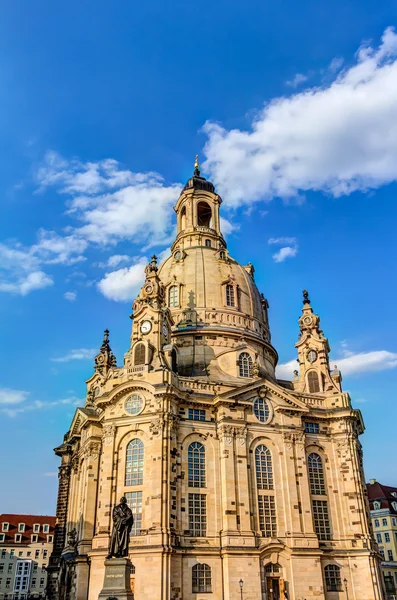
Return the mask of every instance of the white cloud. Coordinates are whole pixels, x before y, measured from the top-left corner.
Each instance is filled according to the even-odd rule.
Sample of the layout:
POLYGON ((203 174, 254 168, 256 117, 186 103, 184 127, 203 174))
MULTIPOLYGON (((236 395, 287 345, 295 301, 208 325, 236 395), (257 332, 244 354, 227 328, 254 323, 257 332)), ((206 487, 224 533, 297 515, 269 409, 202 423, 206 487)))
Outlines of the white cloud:
POLYGON ((335 73, 340 70, 344 62, 344 59, 341 57, 336 57, 332 59, 329 65, 328 69, 331 73, 335 73))
POLYGON ((96 244, 114 244, 121 240, 135 238, 135 243, 144 242, 151 245, 164 243, 168 239, 172 225, 172 209, 181 189, 181 184, 165 185, 162 177, 155 172, 137 173, 122 168, 117 161, 110 159, 101 160, 95 163, 82 163, 76 160, 68 161, 52 151, 47 153, 44 161, 37 174, 37 179, 41 190, 55 185, 58 192, 69 196, 68 213, 80 221, 82 225, 73 229, 73 235, 80 240, 96 244))
POLYGON ((335 364, 342 373, 342 375, 354 375, 360 373, 365 373, 390 369, 397 367, 397 353, 389 352, 390 351, 381 350, 380 351, 364 352, 363 353, 351 354, 342 358, 334 360, 331 360, 331 364, 335 364))
POLYGON ((207 158, 203 166, 231 206, 251 203, 262 199, 268 201, 275 197, 292 198, 307 190, 316 190, 338 197, 357 191, 367 191, 397 180, 397 36, 392 28, 387 28, 383 34, 381 43, 376 50, 366 45, 359 49, 354 66, 343 70, 329 86, 308 89, 288 97, 277 98, 266 104, 253 121, 249 131, 228 130, 216 123, 206 122, 205 129, 208 136, 205 152, 207 158))
POLYGON ((113 268, 124 262, 127 262, 131 260, 130 256, 126 255, 124 255, 117 254, 109 257, 106 262, 104 262, 98 263, 98 266, 102 268, 111 267, 113 268))
POLYGON ((19 404, 25 401, 29 397, 29 392, 7 388, 0 388, 0 405, 12 405, 19 404))
MULTIPOLYGON (((396 368, 397 366, 397 353, 390 352, 384 350, 358 353, 355 354, 351 353, 347 356, 337 359, 330 359, 331 369, 335 364, 342 374, 342 376, 368 373, 396 368)), ((277 377, 281 379, 291 379, 294 370, 299 368, 296 360, 291 360, 285 363, 279 364, 276 368, 277 377)), ((366 400, 360 400, 363 402, 366 400)))
POLYGON ((63 296, 65 300, 70 301, 68 302, 73 302, 75 301, 77 297, 77 293, 73 291, 66 291, 63 296))
POLYGON ((268 240, 268 244, 282 245, 287 244, 296 244, 296 240, 297 241, 295 237, 281 237, 277 238, 271 238, 268 240))
POLYGON ((286 85, 291 87, 296 88, 301 84, 308 80, 308 76, 305 75, 300 73, 297 73, 292 80, 286 81, 286 85))
POLYGON ((78 349, 70 350, 65 356, 59 357, 51 358, 51 361, 56 362, 68 362, 72 360, 86 360, 91 359, 97 354, 98 350, 83 348, 78 349))
POLYGON ((98 282, 97 287, 104 296, 115 301, 130 301, 132 302, 144 280, 144 269, 147 263, 147 259, 143 258, 139 258, 135 264, 128 268, 123 268, 106 274, 104 278, 98 282))
POLYGON ((78 398, 74 396, 69 397, 58 400, 49 402, 50 401, 44 401, 36 400, 27 405, 27 403, 20 405, 16 406, 7 406, 4 408, 0 408, 0 412, 12 418, 16 417, 17 415, 37 410, 55 408, 53 407, 64 405, 75 406, 84 405, 84 400, 78 398))
POLYGON ((288 247, 288 246, 280 249, 274 254, 272 256, 275 262, 278 263, 285 261, 288 258, 292 258, 296 256, 297 252, 297 247, 288 247))
POLYGON ((281 379, 290 380, 293 376, 293 372, 299 368, 299 367, 298 363, 296 359, 294 359, 287 362, 288 363, 278 364, 276 368, 276 374, 277 378, 281 379))
POLYGON ((44 288, 53 285, 53 280, 42 271, 34 271, 24 276, 20 276, 17 280, 9 281, 0 281, 0 292, 6 292, 23 296, 27 295, 32 291, 44 288))
POLYGON ((298 246, 297 241, 295 237, 281 237, 277 238, 271 238, 268 240, 268 244, 273 245, 280 245, 289 244, 288 246, 284 246, 272 255, 274 262, 279 263, 284 261, 288 258, 292 258, 295 257, 298 251, 298 246))

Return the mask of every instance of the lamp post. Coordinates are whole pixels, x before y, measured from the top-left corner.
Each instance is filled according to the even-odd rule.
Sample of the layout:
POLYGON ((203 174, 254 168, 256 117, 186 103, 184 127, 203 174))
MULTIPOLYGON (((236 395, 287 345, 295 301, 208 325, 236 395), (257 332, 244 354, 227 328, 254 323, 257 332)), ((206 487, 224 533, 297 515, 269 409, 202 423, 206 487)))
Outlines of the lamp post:
POLYGON ((242 579, 240 579, 239 582, 240 590, 241 600, 243 600, 243 585, 244 583, 242 579))
POLYGON ((343 581, 345 589, 346 595, 346 600, 348 600, 348 588, 347 586, 348 582, 346 578, 346 576, 343 581))

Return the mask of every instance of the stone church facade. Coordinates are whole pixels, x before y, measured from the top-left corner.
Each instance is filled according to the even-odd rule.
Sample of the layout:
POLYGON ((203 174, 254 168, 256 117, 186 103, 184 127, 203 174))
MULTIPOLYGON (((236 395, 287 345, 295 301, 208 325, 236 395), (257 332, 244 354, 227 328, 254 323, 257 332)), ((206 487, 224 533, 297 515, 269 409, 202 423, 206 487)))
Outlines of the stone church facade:
POLYGON ((62 444, 54 450, 61 460, 54 549, 50 560, 48 594, 50 600, 96 600, 103 586, 104 561, 108 551, 112 509, 124 495, 135 517, 130 543, 131 580, 136 600, 334 600, 338 599, 379 600, 383 597, 377 551, 371 536, 359 436, 364 429, 360 412, 352 407, 349 395, 342 391, 340 371, 329 368, 329 345, 305 291, 297 345, 298 368, 291 381, 276 380, 277 352, 271 344, 267 301, 255 285, 253 265, 241 266, 229 254, 221 232, 219 212, 221 201, 210 182, 201 177, 198 164, 176 203, 177 233, 169 258, 159 266, 154 256, 146 268, 144 285, 133 304, 131 344, 120 367, 111 350, 107 331, 96 359, 94 373, 88 381, 86 406, 78 408, 62 444))

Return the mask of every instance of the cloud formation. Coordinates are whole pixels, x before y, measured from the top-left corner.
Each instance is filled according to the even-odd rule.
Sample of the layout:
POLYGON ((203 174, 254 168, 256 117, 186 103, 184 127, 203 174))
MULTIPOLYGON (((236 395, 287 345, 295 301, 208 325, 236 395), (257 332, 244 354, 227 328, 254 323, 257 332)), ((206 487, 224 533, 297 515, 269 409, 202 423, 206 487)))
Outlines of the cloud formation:
POLYGON ((145 257, 141 257, 132 266, 116 270, 108 273, 98 282, 97 287, 106 298, 118 301, 132 301, 135 297, 140 287, 143 283, 144 277, 144 269, 148 261, 145 257))
POLYGON ((286 85, 292 87, 292 88, 296 88, 301 84, 308 80, 308 76, 300 73, 297 73, 292 80, 286 81, 286 85))
POLYGON ((15 390, 8 388, 0 388, 0 413, 10 417, 15 417, 19 414, 46 408, 52 408, 61 405, 73 405, 75 406, 84 404, 84 400, 80 399, 75 396, 72 396, 54 401, 45 401, 35 400, 29 403, 27 401, 31 393, 20 390, 15 390))
POLYGON ((51 358, 51 361, 60 363, 64 362, 68 362, 74 360, 85 360, 92 359, 97 354, 98 350, 94 349, 81 348, 72 350, 65 355, 60 357, 51 358))
POLYGON ((70 302, 74 302, 75 301, 77 297, 77 293, 73 291, 68 291, 64 293, 64 299, 70 302))
POLYGON ((273 245, 280 245, 282 246, 277 252, 272 255, 274 262, 278 263, 282 262, 288 258, 292 258, 295 257, 298 251, 298 246, 297 241, 295 237, 280 237, 278 238, 271 238, 268 240, 268 244, 273 245), (285 244, 289 244, 286 247, 285 244))
MULTIPOLYGON (((391 369, 397 367, 397 353, 390 352, 385 350, 374 351, 358 353, 344 352, 342 357, 336 359, 330 358, 331 369, 335 364, 341 372, 342 376, 364 374, 391 369)), ((295 369, 299 369, 299 365, 296 358, 285 363, 279 364, 276 369, 277 378, 290 380, 295 369)))
MULTIPOLYGON (((355 65, 341 71, 330 85, 309 89, 288 97, 277 98, 265 104, 252 122, 249 130, 228 130, 215 122, 206 122, 204 129, 209 137, 205 147, 206 160, 203 166, 217 186, 219 192, 233 207, 261 200, 268 201, 275 197, 292 198, 307 190, 321 191, 336 197, 350 194, 355 191, 368 191, 397 180, 397 35, 391 27, 384 31, 379 47, 374 49, 367 44, 358 49, 355 65)), ((332 65, 340 67, 340 62, 332 65)))

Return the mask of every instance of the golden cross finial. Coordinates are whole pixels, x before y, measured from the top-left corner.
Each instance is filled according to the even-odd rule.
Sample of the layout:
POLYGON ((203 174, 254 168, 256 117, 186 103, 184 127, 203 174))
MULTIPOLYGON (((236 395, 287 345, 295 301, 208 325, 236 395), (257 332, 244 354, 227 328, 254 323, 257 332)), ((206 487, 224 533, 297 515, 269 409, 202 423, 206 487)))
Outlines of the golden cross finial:
POLYGON ((194 168, 197 169, 199 169, 199 166, 198 153, 195 158, 194 168))

